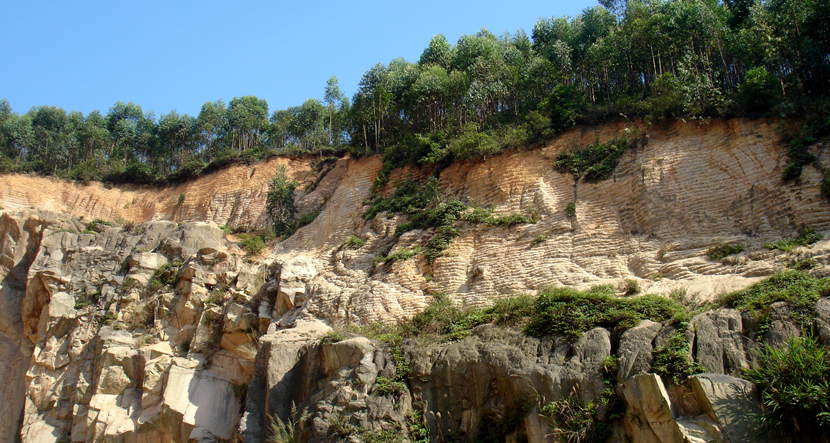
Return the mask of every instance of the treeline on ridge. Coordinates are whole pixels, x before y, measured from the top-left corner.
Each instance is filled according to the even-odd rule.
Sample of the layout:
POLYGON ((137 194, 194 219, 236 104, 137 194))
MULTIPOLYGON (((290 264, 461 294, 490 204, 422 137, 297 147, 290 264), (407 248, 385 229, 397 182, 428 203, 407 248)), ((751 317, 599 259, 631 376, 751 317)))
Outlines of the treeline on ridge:
POLYGON ((625 117, 646 119, 751 116, 808 117, 822 133, 830 129, 827 107, 830 73, 830 2, 819 0, 663 0, 648 1, 600 0, 601 5, 584 10, 578 17, 538 19, 529 37, 524 31, 496 36, 483 29, 474 35, 463 35, 455 45, 436 34, 415 64, 399 57, 388 64, 378 63, 365 72, 351 101, 341 92, 335 76, 328 80, 322 100, 310 99, 298 106, 269 113, 267 101, 251 96, 205 103, 197 117, 172 112, 158 117, 135 104, 118 102, 104 115, 96 110, 86 115, 50 106, 35 107, 24 114, 16 114, 6 100, 0 101, 0 172, 33 172, 83 180, 104 180, 117 183, 170 183, 198 175, 235 161, 255 161, 274 154, 318 154, 350 152, 356 156, 383 154, 389 167, 415 162, 437 163, 493 154, 504 149, 529 145, 578 124, 625 117))

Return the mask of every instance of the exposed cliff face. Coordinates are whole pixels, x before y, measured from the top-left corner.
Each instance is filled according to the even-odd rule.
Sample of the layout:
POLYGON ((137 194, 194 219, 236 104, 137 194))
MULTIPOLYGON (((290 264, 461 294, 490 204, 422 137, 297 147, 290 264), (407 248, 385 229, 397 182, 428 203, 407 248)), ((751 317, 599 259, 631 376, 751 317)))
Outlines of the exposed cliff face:
MULTIPOLYGON (((237 437, 260 442, 270 415, 289 420, 291 402, 308 415, 301 439, 311 441, 384 432, 410 427, 407 411, 422 410, 434 438, 475 440, 485 424, 500 423, 523 401, 530 412, 509 432, 516 438, 543 442, 555 429, 537 414, 540 404, 578 392, 587 401, 604 390, 602 360, 613 352, 622 356, 617 376, 628 413, 616 425, 619 441, 702 441, 721 441, 734 429, 718 411, 729 392, 748 392, 738 379, 704 376, 681 390, 648 373, 651 351, 668 334, 661 323, 644 323, 617 340, 600 327, 573 344, 555 337, 539 340, 486 325, 463 341, 448 345, 403 345, 411 373, 404 392, 378 396, 376 379, 396 374, 390 348, 363 336, 320 343, 331 327, 406 319, 423 308, 437 290, 471 306, 485 305, 498 296, 535 291, 549 285, 587 286, 637 279, 644 292, 667 294, 681 289, 696 303, 744 286, 807 257, 822 265, 813 273, 825 275, 830 241, 787 254, 762 248, 763 243, 791 236, 801 223, 830 231, 828 202, 819 192, 820 172, 806 167, 800 183, 783 184, 780 177, 786 159, 773 123, 732 121, 646 128, 647 141, 626 153, 611 179, 591 184, 554 171, 551 163, 561 151, 624 134, 623 124, 569 132, 541 148, 451 165, 439 173, 443 195, 481 206, 494 206, 496 214, 538 211, 538 223, 504 227, 458 223, 461 234, 433 264, 420 256, 375 267, 374 257, 425 243, 431 230, 412 230, 398 239, 394 232, 403 219, 380 214, 368 221, 362 217, 381 159, 342 159, 332 163, 274 158, 254 166, 234 166, 172 188, 107 187, 16 175, 0 177, 0 355, 0 376, 3 380, 0 428, 19 429, 24 441, 227 441, 237 437), (265 194, 271 177, 281 164, 294 179, 317 186, 295 193, 301 212, 322 210, 315 220, 259 257, 251 257, 216 225, 264 227, 265 194), (720 263, 706 260, 706 249, 722 241, 742 241, 747 251, 720 263), (80 217, 147 222, 131 228, 112 227, 90 234, 80 217), (367 240, 358 250, 339 247, 352 234, 367 240), (575 219, 565 213, 570 202, 576 203, 575 219)), ((744 337, 753 320, 737 311, 719 311, 695 317, 693 357, 713 373, 737 376, 752 358, 755 342, 744 337)), ((784 316, 774 332, 781 338, 796 331, 784 316)), ((422 176, 431 172, 407 168, 394 173, 390 183, 407 175, 422 176)), ((815 150, 825 165, 829 154, 818 145, 815 150)), ((749 393, 744 408, 758 408, 749 393)), ((9 433, 1 441, 16 441, 9 433)))

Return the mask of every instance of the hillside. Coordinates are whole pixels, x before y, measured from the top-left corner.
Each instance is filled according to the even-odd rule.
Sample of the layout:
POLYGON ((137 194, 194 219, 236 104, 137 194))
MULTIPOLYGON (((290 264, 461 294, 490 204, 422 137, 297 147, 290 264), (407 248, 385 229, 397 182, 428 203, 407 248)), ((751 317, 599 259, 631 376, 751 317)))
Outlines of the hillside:
MULTIPOLYGON (((754 425, 729 421, 729 399, 738 411, 761 411, 756 399, 728 393, 753 391, 740 378, 764 341, 779 343, 801 327, 780 304, 765 332, 746 312, 728 307, 692 314, 687 354, 709 374, 676 384, 651 372, 652 352, 665 344, 678 327, 667 319, 646 319, 627 331, 597 325, 574 342, 554 334, 540 338, 492 325, 478 326, 468 337, 453 343, 388 342, 355 330, 354 326, 408 321, 441 295, 465 308, 483 308, 514 294, 536 295, 552 285, 585 290, 608 284, 617 297, 629 292, 655 294, 697 307, 809 260, 811 279, 826 277, 830 240, 786 251, 764 248, 765 244, 796 236, 803 225, 830 234, 828 199, 819 191, 825 175, 815 167, 805 167, 799 181, 785 183, 781 176, 790 159, 781 140, 780 121, 735 119, 648 124, 622 122, 572 129, 537 147, 512 150, 483 159, 395 169, 381 193, 389 197, 407 177, 422 182, 435 173, 443 202, 460 201, 466 206, 449 226, 458 231, 432 259, 426 254, 442 226, 396 229, 417 216, 386 212, 364 219, 383 160, 378 156, 321 161, 321 157, 274 157, 254 165, 234 165, 172 187, 113 186, 15 174, 0 176, 0 277, 0 378, 5 379, 0 428, 21 430, 23 441, 238 441, 263 441, 266 417, 275 414, 287 422, 292 401, 307 415, 301 441, 388 441, 390 430, 407 428, 415 441, 411 411, 418 411, 433 440, 477 441, 488 425, 510 428, 495 439, 549 440, 557 424, 538 415, 544 403, 568 397, 573 390, 586 402, 603 391, 605 357, 620 358, 614 381, 626 412, 612 424, 614 441, 731 441, 754 425), (266 197, 270 181, 280 167, 301 184, 294 195, 300 215, 320 211, 314 220, 283 241, 272 240, 260 256, 245 250, 240 235, 224 233, 218 226, 255 230, 267 228, 266 197), (622 137, 634 140, 608 178, 592 182, 554 169, 558 155, 622 137), (725 242, 744 249, 721 260, 708 259, 710 249, 725 242), (496 220, 513 216, 516 222, 476 222, 468 216, 477 207, 496 220), (118 223, 88 233, 92 218, 118 223), (378 393, 383 379, 405 384, 378 393), (406 379, 399 378, 402 357, 410 368, 406 379), (354 236, 363 243, 343 245, 354 236)), ((830 165, 830 154, 822 143, 809 147, 820 165, 830 165)), ((816 325, 829 323, 826 294, 817 303, 816 325)), ((8 433, 0 441, 18 441, 8 433)))

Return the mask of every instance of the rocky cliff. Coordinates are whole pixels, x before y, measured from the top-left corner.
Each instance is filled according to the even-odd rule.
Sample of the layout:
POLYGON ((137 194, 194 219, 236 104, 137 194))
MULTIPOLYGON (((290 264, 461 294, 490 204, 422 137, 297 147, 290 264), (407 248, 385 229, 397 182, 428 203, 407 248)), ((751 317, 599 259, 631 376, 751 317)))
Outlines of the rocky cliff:
MULTIPOLYGON (((785 304, 778 306, 767 335, 755 333, 757 320, 749 313, 725 308, 696 315, 687 331, 690 358, 709 372, 679 384, 650 373, 654 349, 664 346, 675 325, 646 320, 623 333, 604 327, 593 328, 574 341, 557 335, 537 338, 492 324, 479 326, 467 337, 451 343, 395 342, 344 331, 375 322, 395 323, 412 317, 440 292, 464 307, 483 307, 512 294, 533 294, 550 285, 581 289, 610 284, 625 293, 626 280, 636 282, 643 293, 685 295, 685 303, 699 305, 809 259, 814 277, 825 276, 830 241, 785 252, 763 248, 764 243, 794 236, 801 225, 830 232, 829 204, 819 191, 822 173, 808 166, 798 183, 783 183, 780 176, 787 160, 775 122, 729 121, 630 128, 620 123, 568 132, 543 146, 451 165, 442 170, 407 168, 394 171, 384 193, 390 193, 398 179, 438 174, 442 197, 493 209, 493 214, 537 213, 536 223, 497 225, 457 222, 458 235, 432 263, 422 256, 379 262, 375 259, 427 245, 434 227, 395 234, 408 217, 384 212, 368 220, 362 217, 382 160, 378 158, 329 160, 273 158, 254 166, 236 165, 171 188, 111 187, 16 175, 0 177, 0 375, 5 381, 0 412, 1 441, 265 441, 270 423, 300 441, 393 441, 427 435, 434 441, 543 441, 574 437, 542 413, 543 406, 557 400, 597 401, 610 389, 622 402, 621 413, 602 406, 593 413, 609 425, 615 442, 752 441, 760 428, 748 417, 761 410, 754 387, 739 378, 755 357, 757 345, 800 333, 785 304), (266 226, 265 197, 270 179, 280 165, 302 185, 295 195, 300 212, 320 215, 283 242, 271 242, 265 254, 252 255, 218 225, 254 229, 266 226), (591 183, 555 171, 551 164, 559 153, 617 137, 637 128, 646 136, 623 156, 610 179, 591 183), (708 260, 707 249, 724 242, 745 244, 745 251, 721 261, 708 260), (89 229, 93 217, 118 222, 89 229), (365 242, 353 248, 341 246, 353 235, 365 242), (608 372, 612 355, 618 369, 608 372)), ((815 326, 827 343, 830 308, 825 297, 817 303, 815 326)), ((812 150, 827 165, 828 152, 819 144, 812 150)))

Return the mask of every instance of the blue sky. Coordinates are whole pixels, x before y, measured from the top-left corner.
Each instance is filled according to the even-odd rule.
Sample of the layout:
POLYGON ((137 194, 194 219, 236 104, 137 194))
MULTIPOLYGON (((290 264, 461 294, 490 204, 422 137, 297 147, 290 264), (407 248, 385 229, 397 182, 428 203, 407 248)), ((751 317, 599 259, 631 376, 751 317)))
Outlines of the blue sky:
POLYGON ((326 1, 238 2, 202 1, 80 2, 6 1, 0 20, 0 98, 7 98, 15 111, 22 114, 35 105, 52 105, 85 113, 97 109, 104 113, 117 101, 131 101, 160 116, 172 110, 197 116, 203 102, 251 94, 268 101, 270 111, 300 104, 308 98, 322 98, 327 78, 337 76, 342 90, 351 98, 363 73, 377 62, 387 63, 398 56, 416 62, 432 36, 441 32, 453 43, 463 34, 473 34, 483 27, 496 34, 523 28, 529 35, 537 18, 579 14, 582 9, 596 5, 596 0, 550 1, 474 1, 428 0, 404 2, 376 1, 326 1))

